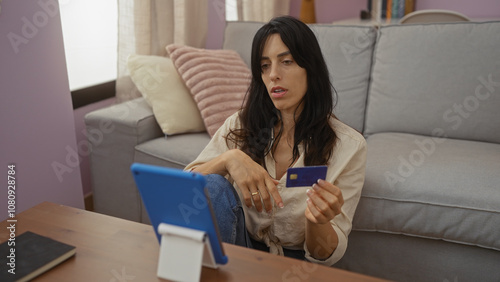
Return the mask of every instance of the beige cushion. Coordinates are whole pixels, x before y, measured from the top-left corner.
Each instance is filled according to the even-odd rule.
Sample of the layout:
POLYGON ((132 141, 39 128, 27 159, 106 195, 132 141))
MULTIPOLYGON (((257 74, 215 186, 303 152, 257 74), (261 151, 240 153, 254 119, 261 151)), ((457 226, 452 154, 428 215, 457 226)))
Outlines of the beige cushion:
POLYGON ((250 82, 251 73, 247 66, 235 50, 210 50, 172 44, 167 46, 167 50, 174 64, 194 98, 200 111, 208 133, 212 136, 228 117, 240 109, 250 82))
POLYGON ((177 72, 172 62, 169 58, 157 56, 137 55, 130 55, 128 59, 128 67, 132 80, 145 99, 152 108, 155 117, 162 130, 165 134, 170 135, 191 132, 199 132, 206 131, 199 111, 189 91, 185 86, 183 81, 177 72))

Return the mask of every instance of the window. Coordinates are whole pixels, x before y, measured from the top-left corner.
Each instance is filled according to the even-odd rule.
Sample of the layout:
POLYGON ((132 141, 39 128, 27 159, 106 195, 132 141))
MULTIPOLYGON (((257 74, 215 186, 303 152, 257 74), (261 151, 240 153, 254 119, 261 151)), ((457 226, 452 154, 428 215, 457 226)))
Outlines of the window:
POLYGON ((226 17, 226 21, 237 21, 238 19, 237 0, 225 0, 225 7, 226 17))
POLYGON ((60 0, 59 2, 68 74, 70 90, 75 90, 117 79, 117 1, 88 0, 82 1, 60 0))

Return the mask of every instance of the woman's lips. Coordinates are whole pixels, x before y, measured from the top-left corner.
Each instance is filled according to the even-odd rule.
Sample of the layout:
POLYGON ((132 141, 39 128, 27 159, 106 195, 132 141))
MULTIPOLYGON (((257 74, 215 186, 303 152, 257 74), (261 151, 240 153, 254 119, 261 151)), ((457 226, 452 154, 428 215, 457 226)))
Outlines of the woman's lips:
POLYGON ((288 90, 284 88, 277 86, 279 87, 273 87, 271 90, 271 96, 274 98, 280 98, 286 95, 286 94, 288 90))

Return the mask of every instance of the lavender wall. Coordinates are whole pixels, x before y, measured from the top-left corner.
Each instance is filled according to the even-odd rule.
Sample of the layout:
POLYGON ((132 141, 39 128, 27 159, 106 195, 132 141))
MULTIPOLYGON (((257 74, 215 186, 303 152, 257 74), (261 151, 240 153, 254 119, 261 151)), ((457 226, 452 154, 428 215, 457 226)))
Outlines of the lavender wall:
POLYGON ((56 0, 21 1, 13 0, 3 0, 1 4, 0 23, 0 132, 1 136, 0 169, 0 177, 2 181, 0 193, 0 220, 7 218, 7 185, 8 164, 16 164, 16 214, 44 201, 49 201, 80 208, 84 208, 78 159, 75 154, 76 150, 75 128, 64 53, 61 24, 56 0), (57 174, 54 166, 59 170, 57 174))
POLYGON ((208 0, 208 31, 206 45, 206 49, 221 49, 222 45, 225 26, 225 0, 208 0))
POLYGON ((446 9, 451 10, 462 13, 467 16, 473 19, 476 18, 500 18, 500 0, 477 0, 473 1, 469 0, 416 0, 416 10, 431 9, 446 9))

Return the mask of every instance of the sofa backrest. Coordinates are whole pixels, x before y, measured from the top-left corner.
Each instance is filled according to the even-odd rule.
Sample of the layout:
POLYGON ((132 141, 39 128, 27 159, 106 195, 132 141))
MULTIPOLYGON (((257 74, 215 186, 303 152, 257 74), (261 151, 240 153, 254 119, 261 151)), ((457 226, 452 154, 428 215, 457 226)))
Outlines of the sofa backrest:
POLYGON ((237 51, 245 62, 250 68, 251 62, 251 48, 254 36, 259 28, 263 26, 263 23, 255 22, 237 22, 231 21, 226 23, 225 33, 224 34, 223 49, 231 49, 237 51))
MULTIPOLYGON (((340 120, 359 131, 363 131, 366 100, 369 82, 369 77, 372 60, 372 54, 377 32, 373 27, 353 26, 321 25, 309 25, 317 37, 330 72, 331 81, 338 94, 338 101, 334 112, 340 120)), ((236 50, 250 68, 251 47, 254 35, 264 23, 246 22, 228 22, 226 27, 223 48, 236 50)))
POLYGON ((385 26, 380 28, 375 49, 365 126, 365 135, 381 132, 404 132, 425 135, 500 143, 500 22, 469 23, 451 23, 385 26))

